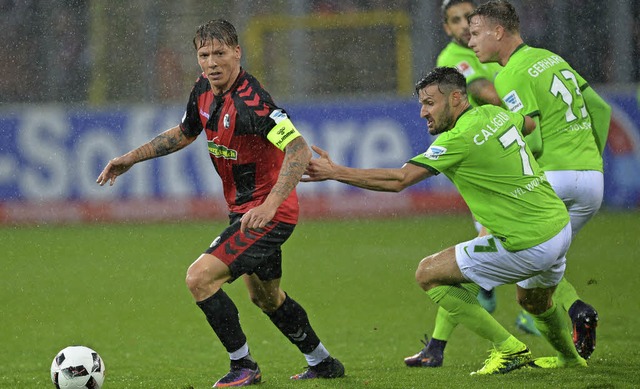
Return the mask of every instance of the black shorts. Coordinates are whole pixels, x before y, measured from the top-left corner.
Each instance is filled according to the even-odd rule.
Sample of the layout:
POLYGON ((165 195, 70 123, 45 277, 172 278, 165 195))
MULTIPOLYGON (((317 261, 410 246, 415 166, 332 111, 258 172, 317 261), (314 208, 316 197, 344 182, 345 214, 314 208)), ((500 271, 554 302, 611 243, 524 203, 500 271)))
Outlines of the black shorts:
POLYGON ((281 246, 291 235, 296 225, 274 221, 269 222, 264 228, 257 230, 248 230, 244 233, 240 232, 241 221, 242 214, 232 214, 230 218, 230 224, 212 243, 205 253, 213 255, 229 266, 232 277, 229 281, 229 284, 243 274, 256 274, 263 282, 281 278, 282 274, 282 257, 281 246))

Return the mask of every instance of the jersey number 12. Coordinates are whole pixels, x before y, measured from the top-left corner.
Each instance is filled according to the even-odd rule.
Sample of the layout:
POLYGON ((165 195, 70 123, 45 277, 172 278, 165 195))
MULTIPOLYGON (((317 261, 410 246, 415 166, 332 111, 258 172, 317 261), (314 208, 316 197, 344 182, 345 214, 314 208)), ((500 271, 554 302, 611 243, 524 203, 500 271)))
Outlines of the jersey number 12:
MULTIPOLYGON (((565 115, 566 121, 570 122, 578 119, 574 113, 572 107, 574 101, 574 97, 567 86, 560 79, 556 74, 553 78, 550 91, 556 97, 560 96, 563 102, 568 106, 565 115)), ((575 92, 576 96, 582 96, 575 75, 570 71, 565 69, 559 72, 564 77, 566 81, 572 81, 575 86, 575 92)), ((586 118, 588 114, 584 103, 580 108, 580 112, 583 118, 586 118)))

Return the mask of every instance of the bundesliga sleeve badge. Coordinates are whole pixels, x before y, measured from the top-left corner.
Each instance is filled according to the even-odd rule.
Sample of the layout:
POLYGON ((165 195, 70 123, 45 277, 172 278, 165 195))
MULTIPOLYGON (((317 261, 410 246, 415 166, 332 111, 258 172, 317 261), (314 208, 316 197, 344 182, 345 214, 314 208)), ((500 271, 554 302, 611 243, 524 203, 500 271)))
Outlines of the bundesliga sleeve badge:
POLYGON ((440 156, 445 154, 447 150, 446 148, 439 146, 432 146, 424 153, 424 157, 425 157, 431 160, 437 160, 440 156))

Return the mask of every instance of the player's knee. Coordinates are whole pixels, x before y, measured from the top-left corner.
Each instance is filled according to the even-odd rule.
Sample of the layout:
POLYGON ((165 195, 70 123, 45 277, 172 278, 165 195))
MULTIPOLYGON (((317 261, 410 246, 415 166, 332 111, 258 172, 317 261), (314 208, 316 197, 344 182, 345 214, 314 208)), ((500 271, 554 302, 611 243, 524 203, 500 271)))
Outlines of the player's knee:
POLYGON ((267 306, 269 304, 265 304, 265 302, 259 295, 255 293, 249 292, 249 298, 251 302, 263 311, 270 311, 267 306))
POLYGON ((434 280, 431 273, 426 266, 423 265, 426 259, 421 262, 416 271, 415 276, 416 281, 421 288, 425 291, 427 291, 437 285, 434 285, 434 280))
POLYGON ((518 302, 521 307, 530 314, 537 315, 541 314, 547 311, 551 307, 550 302, 543 299, 536 299, 528 298, 524 296, 520 296, 522 297, 518 297, 518 302))
POLYGON ((196 295, 210 280, 205 275, 204 271, 199 270, 197 266, 191 265, 187 271, 186 277, 185 281, 188 288, 192 294, 196 295))
POLYGON ((252 303, 262 310, 263 312, 270 313, 276 311, 282 304, 285 298, 279 299, 277 295, 272 296, 253 292, 249 292, 249 297, 252 303))

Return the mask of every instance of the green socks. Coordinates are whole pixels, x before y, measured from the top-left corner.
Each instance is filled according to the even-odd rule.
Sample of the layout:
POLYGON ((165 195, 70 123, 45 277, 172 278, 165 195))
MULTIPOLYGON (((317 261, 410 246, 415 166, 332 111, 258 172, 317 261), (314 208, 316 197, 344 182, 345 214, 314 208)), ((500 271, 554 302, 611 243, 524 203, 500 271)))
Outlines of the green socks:
POLYGON ((571 335, 569 325, 567 321, 565 312, 558 308, 558 304, 554 302, 553 306, 545 312, 539 315, 532 315, 534 319, 536 326, 544 338, 558 351, 560 359, 566 361, 581 359, 574 346, 571 335))
MULTIPOLYGON (((436 314, 434 330, 431 337, 440 340, 448 341, 453 331, 457 326, 458 324, 445 309, 440 306, 436 314)), ((477 284, 471 283, 461 284, 461 286, 469 291, 472 295, 476 296, 479 292, 480 288, 477 284)))
POLYGON ((563 277, 560 282, 557 286, 555 291, 553 295, 553 299, 555 303, 559 305, 567 312, 571 306, 575 301, 579 300, 579 297, 574 287, 563 277))
POLYGON ((479 336, 490 341, 496 347, 509 339, 512 335, 494 319, 478 302, 476 297, 477 293, 473 294, 467 289, 459 284, 454 286, 440 286, 433 288, 426 292, 432 300, 449 313, 451 322, 456 322, 464 325, 479 336))

